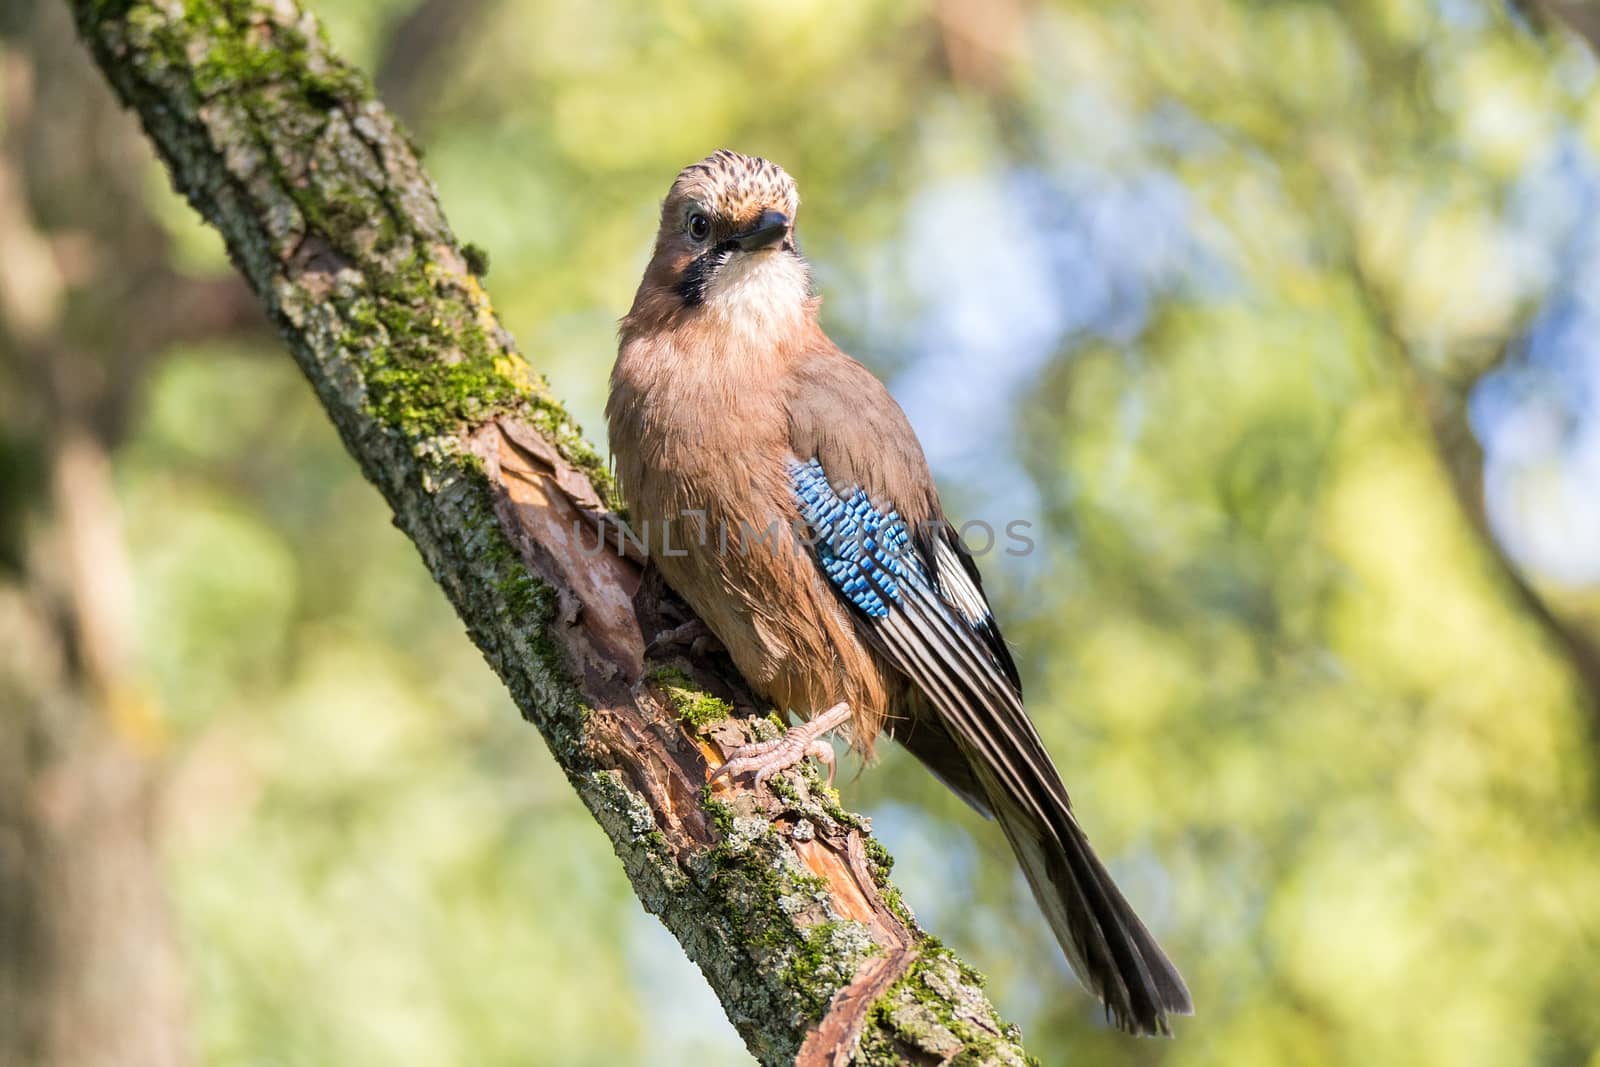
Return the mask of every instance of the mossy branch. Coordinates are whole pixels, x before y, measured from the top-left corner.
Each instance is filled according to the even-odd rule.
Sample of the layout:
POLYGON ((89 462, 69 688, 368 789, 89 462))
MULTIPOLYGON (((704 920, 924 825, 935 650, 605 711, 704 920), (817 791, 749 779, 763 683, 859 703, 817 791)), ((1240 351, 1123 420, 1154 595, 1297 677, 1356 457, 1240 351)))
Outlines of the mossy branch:
POLYGON ((367 79, 332 53, 314 19, 291 0, 69 0, 82 36, 119 96, 138 113, 178 188, 224 237, 234 263, 266 306, 353 455, 382 492, 481 649, 612 841, 643 904, 669 927, 704 973, 752 1052, 765 1064, 1023 1063, 1016 1031, 997 1020, 973 971, 921 932, 888 880, 889 857, 811 772, 782 776, 771 793, 706 783, 709 762, 759 728, 755 701, 725 658, 691 652, 648 655, 645 638, 689 620, 689 612, 634 562, 596 540, 614 499, 603 465, 500 326, 474 272, 483 268, 452 236, 413 146, 370 91, 367 79))

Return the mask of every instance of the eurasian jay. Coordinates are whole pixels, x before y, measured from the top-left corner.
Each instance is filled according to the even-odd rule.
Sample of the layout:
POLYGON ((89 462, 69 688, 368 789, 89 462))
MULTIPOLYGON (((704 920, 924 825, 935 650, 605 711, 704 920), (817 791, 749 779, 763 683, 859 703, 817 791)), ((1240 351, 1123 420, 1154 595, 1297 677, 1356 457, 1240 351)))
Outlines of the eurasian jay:
POLYGON ((1114 884, 1080 828, 1057 770, 1024 710, 1017 668, 988 605, 974 561, 943 514, 922 449, 904 413, 881 382, 823 334, 809 271, 793 237, 799 195, 791 177, 771 162, 723 150, 681 171, 664 200, 655 250, 622 328, 607 409, 611 447, 633 525, 665 579, 695 610, 761 697, 804 720, 782 739, 737 749, 717 773, 768 775, 813 754, 832 762, 825 734, 841 727, 865 757, 884 729, 973 807, 998 820, 1068 960, 1116 1025, 1136 1033, 1169 1033, 1167 1014, 1193 1012, 1183 979, 1114 884))

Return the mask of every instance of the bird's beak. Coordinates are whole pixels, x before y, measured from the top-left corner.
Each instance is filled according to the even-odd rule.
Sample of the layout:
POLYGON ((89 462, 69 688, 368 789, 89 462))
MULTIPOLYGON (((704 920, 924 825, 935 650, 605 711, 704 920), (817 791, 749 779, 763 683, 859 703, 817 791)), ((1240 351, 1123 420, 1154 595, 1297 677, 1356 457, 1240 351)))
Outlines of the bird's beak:
POLYGON ((790 224, 790 218, 781 212, 768 210, 763 213, 752 229, 736 235, 731 238, 742 251, 748 252, 766 248, 780 241, 787 235, 790 224))

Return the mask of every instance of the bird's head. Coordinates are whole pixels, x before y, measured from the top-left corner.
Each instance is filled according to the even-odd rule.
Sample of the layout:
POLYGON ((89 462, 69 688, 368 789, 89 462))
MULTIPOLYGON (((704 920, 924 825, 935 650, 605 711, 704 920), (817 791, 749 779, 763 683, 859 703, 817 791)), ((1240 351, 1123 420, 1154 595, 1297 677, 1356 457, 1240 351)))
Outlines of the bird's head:
POLYGON ((810 275, 794 239, 794 222, 800 201, 794 180, 776 163, 721 149, 680 172, 664 200, 655 251, 641 286, 639 300, 673 315, 703 309, 741 319, 770 320, 802 312, 811 298, 810 275))

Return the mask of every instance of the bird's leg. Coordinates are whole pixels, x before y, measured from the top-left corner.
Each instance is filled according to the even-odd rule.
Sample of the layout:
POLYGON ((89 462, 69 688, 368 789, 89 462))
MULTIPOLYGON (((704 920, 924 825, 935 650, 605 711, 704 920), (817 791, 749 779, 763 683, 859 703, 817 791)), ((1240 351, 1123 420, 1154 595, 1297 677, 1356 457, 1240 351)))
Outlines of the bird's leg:
POLYGON ((655 657, 678 651, 700 654, 721 647, 715 636, 699 618, 691 618, 690 620, 670 629, 658 632, 646 649, 646 657, 655 657))
POLYGON ((755 786, 758 790, 765 780, 773 774, 794 766, 811 755, 828 766, 828 783, 831 788, 834 777, 834 751, 824 735, 849 720, 851 712, 848 703, 840 702, 817 716, 790 729, 780 738, 741 746, 729 753, 729 757, 711 776, 711 782, 726 773, 731 778, 755 771, 755 786))

